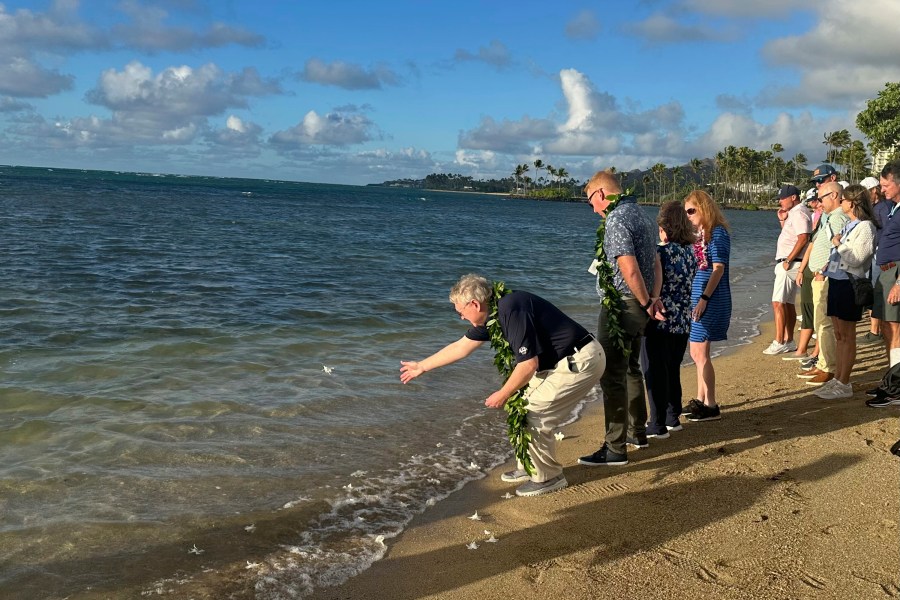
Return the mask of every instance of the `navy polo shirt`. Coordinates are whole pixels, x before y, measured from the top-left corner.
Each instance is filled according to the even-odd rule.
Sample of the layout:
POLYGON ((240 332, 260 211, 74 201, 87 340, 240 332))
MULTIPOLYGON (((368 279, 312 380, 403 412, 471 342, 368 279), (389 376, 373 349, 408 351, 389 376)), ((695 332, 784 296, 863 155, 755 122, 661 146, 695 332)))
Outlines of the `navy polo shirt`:
MULTIPOLYGON (((589 335, 588 331, 565 314, 553 304, 534 294, 522 291, 514 291, 500 299, 498 305, 498 319, 502 332, 515 356, 516 363, 538 356, 538 370, 552 369, 560 360, 571 353, 575 345, 589 335)), ((490 336, 486 326, 471 327, 466 333, 467 338, 477 341, 490 341, 490 336)))
POLYGON ((895 206, 892 210, 892 215, 888 217, 882 225, 881 235, 878 243, 877 254, 877 265, 884 265, 893 262, 900 263, 900 207, 895 206))

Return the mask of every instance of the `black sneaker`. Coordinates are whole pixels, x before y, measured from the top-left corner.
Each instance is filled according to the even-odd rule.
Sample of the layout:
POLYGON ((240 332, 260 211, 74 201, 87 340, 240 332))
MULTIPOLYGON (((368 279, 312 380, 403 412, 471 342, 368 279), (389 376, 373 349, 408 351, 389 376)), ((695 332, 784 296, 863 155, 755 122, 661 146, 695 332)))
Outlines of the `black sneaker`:
POLYGON ((880 387, 876 387, 865 391, 866 396, 875 397, 884 396, 888 394, 880 387))
POLYGON ((697 399, 692 399, 687 406, 683 407, 682 411, 682 415, 687 417, 691 415, 694 410, 700 409, 704 405, 697 399))
POLYGON ((627 454, 623 453, 621 454, 610 451, 605 443, 600 449, 591 455, 585 456, 578 459, 578 464, 589 466, 599 466, 608 465, 617 466, 628 464, 627 454))
POLYGON ((647 437, 642 438, 626 437, 626 445, 632 447, 636 449, 645 448, 649 447, 649 443, 647 437))
POLYGON ((704 421, 718 420, 721 418, 720 413, 720 409, 718 405, 714 407, 709 407, 705 405, 701 405, 700 408, 695 410, 687 417, 689 421, 695 422, 704 421))
POLYGON ((892 396, 885 394, 873 397, 865 402, 868 407, 879 408, 893 406, 900 406, 900 397, 892 396))

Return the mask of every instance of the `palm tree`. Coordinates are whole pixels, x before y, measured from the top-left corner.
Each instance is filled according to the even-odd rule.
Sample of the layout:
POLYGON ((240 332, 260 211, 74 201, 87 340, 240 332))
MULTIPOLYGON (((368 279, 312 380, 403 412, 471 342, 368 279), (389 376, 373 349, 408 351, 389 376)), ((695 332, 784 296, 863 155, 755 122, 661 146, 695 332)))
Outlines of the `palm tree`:
POLYGON ((540 170, 544 168, 544 164, 542 160, 540 159, 536 159, 533 163, 535 170, 535 171, 536 176, 540 176, 539 175, 540 170))
POLYGON ((556 172, 558 185, 558 191, 561 187, 561 183, 562 179, 567 178, 569 174, 564 167, 559 167, 556 172))
POLYGON ((529 171, 529 167, 528 163, 523 163, 521 166, 524 184, 524 191, 527 196, 528 189, 528 184, 531 180, 530 178, 523 175, 529 171))
POLYGON ((516 193, 519 194, 519 178, 523 175, 524 171, 522 165, 517 164, 513 174, 515 179, 516 193))
POLYGON ((808 160, 806 156, 801 153, 797 153, 792 160, 795 166, 794 179, 796 181, 800 179, 799 175, 798 170, 802 169, 805 170, 808 164, 808 160))
POLYGON ((698 158, 693 158, 690 162, 690 167, 695 176, 692 188, 702 187, 702 176, 699 176, 699 173, 702 166, 702 161, 698 158))

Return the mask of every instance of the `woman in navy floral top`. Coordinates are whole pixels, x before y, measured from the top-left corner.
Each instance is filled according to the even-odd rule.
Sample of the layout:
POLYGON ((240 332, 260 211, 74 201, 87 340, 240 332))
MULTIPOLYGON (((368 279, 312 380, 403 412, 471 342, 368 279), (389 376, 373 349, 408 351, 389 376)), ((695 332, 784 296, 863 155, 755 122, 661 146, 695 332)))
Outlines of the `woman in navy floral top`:
POLYGON ((646 360, 645 377, 649 394, 649 421, 647 425, 647 437, 667 438, 670 431, 682 430, 679 421, 682 404, 682 393, 680 367, 687 347, 692 317, 691 291, 693 278, 697 268, 697 261, 693 249, 695 238, 692 226, 680 201, 671 201, 661 206, 657 221, 661 243, 657 247, 656 261, 661 265, 662 279, 654 281, 653 297, 661 299, 665 309, 665 319, 661 321, 651 321, 647 326, 645 334, 645 349, 646 360))

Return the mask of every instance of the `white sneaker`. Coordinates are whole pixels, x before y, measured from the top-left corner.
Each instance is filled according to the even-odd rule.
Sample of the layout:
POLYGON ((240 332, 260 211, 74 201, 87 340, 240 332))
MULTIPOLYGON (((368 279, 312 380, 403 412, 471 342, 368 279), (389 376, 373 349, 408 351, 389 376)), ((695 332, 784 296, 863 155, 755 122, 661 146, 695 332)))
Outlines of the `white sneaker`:
POLYGON ((820 398, 827 399, 833 399, 848 398, 853 396, 852 384, 848 383, 844 384, 835 379, 833 385, 826 389, 822 390, 820 389, 817 394, 820 398))
POLYGON ((763 350, 763 354, 769 355, 773 355, 781 353, 783 346, 785 345, 775 340, 774 339, 767 348, 763 350))
POLYGON ((783 352, 796 352, 797 348, 796 344, 793 340, 791 341, 783 344, 784 348, 783 352))
POLYGON ((820 395, 825 392, 832 387, 837 383, 841 383, 836 379, 832 379, 822 385, 816 390, 812 393, 820 397, 824 397, 820 395))

